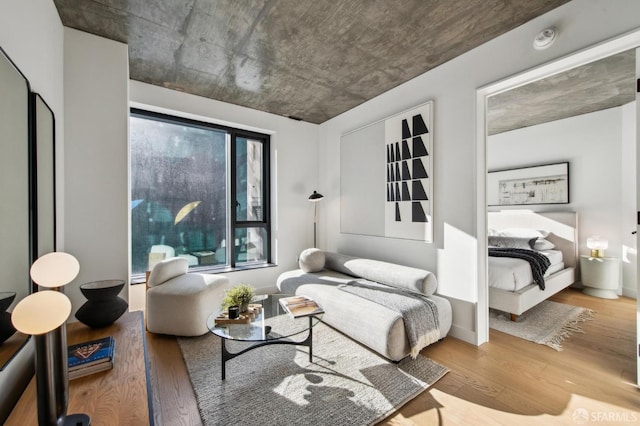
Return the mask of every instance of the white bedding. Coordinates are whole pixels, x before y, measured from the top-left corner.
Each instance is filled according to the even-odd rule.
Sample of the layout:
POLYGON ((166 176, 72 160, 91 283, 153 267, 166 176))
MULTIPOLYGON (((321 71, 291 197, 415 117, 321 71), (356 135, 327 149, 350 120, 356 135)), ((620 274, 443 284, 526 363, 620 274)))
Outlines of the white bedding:
MULTIPOLYGON (((509 291, 517 291, 533 283, 533 275, 529 263, 525 260, 506 257, 495 257, 489 256, 489 287, 497 288, 509 291)), ((551 265, 545 274, 545 278, 560 270, 564 269, 563 256, 561 251, 556 250, 537 251, 550 259, 551 265)))

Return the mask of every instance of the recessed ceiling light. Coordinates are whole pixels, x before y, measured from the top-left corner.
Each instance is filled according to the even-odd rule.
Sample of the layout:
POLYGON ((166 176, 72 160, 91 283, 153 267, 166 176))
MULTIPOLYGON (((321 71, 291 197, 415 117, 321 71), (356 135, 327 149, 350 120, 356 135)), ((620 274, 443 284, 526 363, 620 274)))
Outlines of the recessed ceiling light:
POLYGON ((537 50, 542 50, 547 48, 552 45, 555 41, 558 35, 558 31, 556 27, 549 27, 540 32, 535 38, 533 42, 533 47, 537 50))

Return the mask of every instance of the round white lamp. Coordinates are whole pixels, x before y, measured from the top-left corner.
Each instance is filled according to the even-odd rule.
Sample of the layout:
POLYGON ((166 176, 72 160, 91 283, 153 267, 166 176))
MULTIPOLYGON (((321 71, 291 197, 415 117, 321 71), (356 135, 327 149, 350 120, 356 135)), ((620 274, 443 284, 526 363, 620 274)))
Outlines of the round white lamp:
POLYGON ((42 256, 33 263, 30 270, 31 279, 41 287, 51 288, 55 290, 42 290, 31 294, 20 301, 12 311, 12 322, 15 328, 25 334, 33 335, 35 340, 35 359, 36 393, 39 425, 90 425, 90 417, 84 414, 67 415, 68 397, 68 368, 66 331, 65 322, 70 315, 72 306, 68 297, 57 289, 73 281, 79 272, 79 263, 72 255, 61 252, 54 252, 42 256))
POLYGON ((30 270, 30 275, 34 282, 43 287, 52 288, 62 287, 75 279, 79 272, 80 268, 79 263, 75 257, 67 253, 61 252, 53 252, 44 255, 37 259, 33 264, 30 270))
POLYGON ((608 241, 600 236, 592 236, 587 239, 587 247, 591 250, 590 255, 592 257, 600 258, 604 257, 604 250, 608 248, 608 241))
POLYGON ((68 297, 62 293, 48 290, 36 292, 22 299, 15 307, 12 313, 12 323, 17 330, 25 334, 38 336, 47 333, 61 326, 67 319, 71 312, 71 303, 68 297))

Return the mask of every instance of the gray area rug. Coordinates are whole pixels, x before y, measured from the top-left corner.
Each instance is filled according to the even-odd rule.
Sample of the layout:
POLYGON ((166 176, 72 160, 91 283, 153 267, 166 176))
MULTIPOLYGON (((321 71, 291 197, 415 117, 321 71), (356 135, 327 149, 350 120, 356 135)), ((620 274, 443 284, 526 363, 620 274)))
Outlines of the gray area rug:
POLYGON ((530 341, 548 346, 559 351, 563 350, 561 345, 564 339, 570 337, 573 332, 584 333, 578 323, 594 319, 596 311, 585 308, 549 301, 544 301, 520 315, 515 322, 510 320, 509 314, 491 309, 489 315, 489 324, 490 328, 530 341))
MULTIPOLYGON (((178 339, 196 396, 201 417, 205 425, 237 424, 242 425, 366 425, 380 421, 433 384, 447 373, 448 369, 421 355, 415 360, 407 358, 398 363, 389 362, 321 322, 314 329, 314 363, 309 363, 308 348, 289 345, 275 345, 258 348, 227 362, 226 381, 220 379, 220 339, 209 333, 200 337, 178 339)), ((237 353, 242 343, 228 342, 227 349, 237 353)))

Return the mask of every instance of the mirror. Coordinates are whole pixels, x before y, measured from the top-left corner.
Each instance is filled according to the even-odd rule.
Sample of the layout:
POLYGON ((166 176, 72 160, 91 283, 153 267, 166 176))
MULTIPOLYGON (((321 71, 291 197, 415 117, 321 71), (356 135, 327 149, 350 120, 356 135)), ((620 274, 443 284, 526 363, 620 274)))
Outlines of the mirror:
MULTIPOLYGON (((2 143, 2 154, 0 158, 0 231, 0 291, 3 295, 2 317, 7 318, 6 312, 11 312, 16 303, 31 292, 29 273, 31 259, 30 200, 30 183, 29 176, 30 166, 29 121, 29 82, 0 48, 0 139, 2 143)), ((11 334, 0 345, 0 369, 4 369, 15 354, 27 341, 27 337, 9 329, 5 334, 11 334)), ((3 320, 4 328, 11 327, 11 323, 6 324, 3 320)))
POLYGON ((32 93, 31 104, 33 157, 35 161, 33 181, 36 185, 31 192, 38 195, 34 198, 33 208, 35 212, 32 231, 35 236, 33 249, 34 261, 42 255, 55 251, 56 242, 55 235, 55 123, 53 111, 38 93, 32 93))

